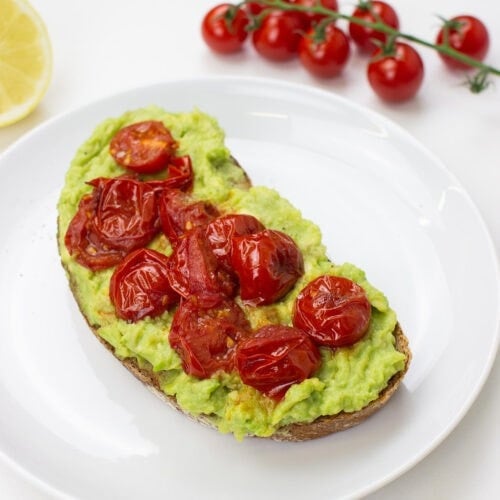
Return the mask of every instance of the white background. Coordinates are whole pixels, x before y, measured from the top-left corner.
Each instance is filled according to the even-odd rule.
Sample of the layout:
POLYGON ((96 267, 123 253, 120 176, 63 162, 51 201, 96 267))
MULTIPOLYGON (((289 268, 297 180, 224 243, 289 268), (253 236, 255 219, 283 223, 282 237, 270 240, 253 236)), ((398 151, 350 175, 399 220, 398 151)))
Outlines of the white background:
MULTIPOLYGON (((87 0, 83 1, 33 0, 33 4, 45 20, 52 40, 54 56, 53 81, 43 102, 32 115, 16 125, 0 130, 0 152, 33 127, 53 116, 91 101, 135 86, 179 78, 212 75, 246 75, 271 77, 313 85, 341 95, 384 114, 405 128, 439 157, 464 185, 479 208, 490 230, 498 253, 500 246, 500 79, 482 95, 472 95, 462 86, 463 74, 450 74, 432 51, 421 49, 426 67, 426 78, 419 96, 409 103, 393 106, 382 103, 373 95, 365 78, 365 59, 353 51, 352 61, 342 77, 328 82, 320 82, 310 77, 296 61, 274 65, 259 58, 250 46, 241 54, 229 57, 215 56, 205 47, 198 32, 202 16, 215 2, 211 0, 87 0)), ((472 408, 451 435, 423 461, 401 477, 369 497, 373 499, 425 498, 486 499, 500 497, 500 435, 498 421, 500 413, 500 364, 497 358, 490 377, 472 408)), ((392 4, 399 13, 403 30, 429 39, 433 38, 439 24, 436 14, 447 16, 465 13, 477 15, 487 23, 492 40, 488 61, 500 68, 500 4, 491 0, 466 1, 462 0, 393 0, 392 4)), ((50 498, 0 461, 0 497, 34 500, 50 498)), ((346 13, 352 9, 352 2, 341 1, 340 5, 346 13)), ((471 332, 471 342, 475 342, 475 332, 471 332)))

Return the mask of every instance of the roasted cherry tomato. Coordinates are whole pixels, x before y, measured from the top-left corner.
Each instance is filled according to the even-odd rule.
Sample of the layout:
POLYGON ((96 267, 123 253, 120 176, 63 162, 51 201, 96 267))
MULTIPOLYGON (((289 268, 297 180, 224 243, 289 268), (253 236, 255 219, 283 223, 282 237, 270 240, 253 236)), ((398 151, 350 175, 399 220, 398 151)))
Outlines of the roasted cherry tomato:
POLYGON ((125 320, 135 322, 147 316, 154 317, 163 313, 179 300, 179 296, 172 289, 168 280, 168 257, 163 254, 151 249, 141 248, 129 254, 116 268, 111 278, 110 285, 110 298, 115 308, 117 316, 125 320))
POLYGON ((225 54, 240 51, 247 36, 246 27, 248 23, 248 18, 245 11, 230 4, 225 3, 216 6, 209 11, 205 16, 202 22, 202 35, 204 40, 209 47, 216 52, 225 54))
MULTIPOLYGON (((372 1, 362 2, 355 10, 351 16, 373 23, 380 20, 387 25, 396 29, 399 29, 399 19, 394 9, 389 5, 382 1, 374 0, 372 1)), ((372 40, 377 40, 381 42, 386 42, 387 35, 382 32, 376 31, 370 28, 350 22, 349 27, 349 32, 351 37, 357 46, 365 52, 371 53, 378 47, 372 40)))
POLYGON ((231 269, 231 254, 233 241, 233 237, 238 236, 253 234, 265 229, 262 223, 254 217, 250 215, 240 214, 229 214, 217 218, 208 224, 206 232, 208 242, 214 254, 221 264, 227 269, 231 269))
POLYGON ((221 297, 231 297, 235 295, 236 289, 236 281, 232 274, 222 268, 211 250, 206 237, 204 228, 195 228, 184 234, 178 241, 170 258, 169 265, 169 280, 173 289, 183 297, 196 296, 201 304, 217 303, 221 297))
MULTIPOLYGON (((447 21, 439 32, 435 43, 439 45, 447 44, 452 48, 464 54, 480 61, 484 59, 488 51, 489 45, 489 35, 486 27, 480 20, 472 16, 462 15, 453 18, 447 21)), ((442 59, 450 68, 466 69, 470 66, 450 57, 440 53, 442 59)))
POLYGON ((302 64, 310 73, 318 77, 325 78, 336 76, 341 73, 349 58, 350 52, 350 47, 348 38, 343 31, 331 24, 325 28, 324 37, 318 38, 318 34, 314 28, 309 31, 302 39, 299 46, 299 56, 302 64))
POLYGON ((292 384, 299 383, 308 378, 319 368, 321 360, 320 353, 308 335, 299 329, 282 325, 268 325, 257 330, 255 334, 239 342, 236 348, 236 366, 243 382, 276 400, 281 400, 292 384))
POLYGON ((378 49, 372 57, 367 69, 367 74, 370 85, 379 97, 390 102, 398 102, 407 100, 413 97, 418 91, 423 81, 424 73, 424 68, 422 60, 417 51, 407 44, 399 42, 395 44, 394 52, 390 55, 383 55, 383 49, 378 49))
MULTIPOLYGON (((304 12, 300 14, 306 19, 306 25, 308 28, 325 18, 325 15, 311 12, 304 12)), ((310 8, 318 5, 318 0, 290 0, 289 3, 306 7, 310 8)), ((338 5, 337 0, 320 0, 319 4, 323 7, 331 10, 338 11, 338 5)))
POLYGON ((249 304, 254 305, 270 304, 278 300, 287 294, 304 271, 302 254, 293 239, 279 231, 265 229, 255 234, 234 237, 231 259, 232 266, 239 279, 241 298, 249 304))
POLYGON ((143 121, 125 127, 118 131, 111 141, 109 151, 117 163, 122 166, 138 173, 152 173, 157 172, 166 167, 170 158, 178 145, 167 128, 159 121, 143 121))
POLYGON ((181 356, 184 372, 199 378, 207 378, 219 370, 230 372, 234 369, 234 353, 236 343, 250 334, 250 326, 241 308, 232 301, 226 300, 209 307, 202 307, 195 297, 187 300, 183 300, 174 315, 169 336, 169 342, 171 346, 181 356))
POLYGON ((298 50, 298 46, 301 38, 301 33, 305 28, 303 17, 298 12, 276 10, 271 12, 265 16, 259 28, 254 31, 252 37, 253 44, 258 53, 265 58, 274 61, 285 61, 294 58, 298 50))
POLYGON ((159 211, 161 223, 163 231, 173 244, 187 231, 196 227, 205 227, 211 221, 217 217, 219 213, 215 206, 207 202, 202 201, 194 202, 188 194, 176 189, 167 189, 162 192, 159 201, 159 211))
POLYGON ((371 306, 363 289, 351 280, 345 278, 332 276, 321 276, 310 283, 300 292, 296 300, 293 315, 293 325, 307 333, 317 344, 334 348, 353 344, 362 338, 367 331, 371 316, 371 306))
POLYGON ((191 188, 192 186, 194 176, 190 156, 186 155, 187 156, 173 157, 169 160, 167 168, 167 179, 161 179, 148 181, 149 185, 160 191, 164 189, 177 189, 185 191, 191 188))
POLYGON ((147 245, 157 233, 159 228, 159 221, 155 190, 146 183, 128 177, 108 178, 99 178, 89 182, 94 188, 92 193, 83 197, 79 205, 78 211, 70 223, 65 238, 65 243, 71 255, 81 264, 94 271, 113 266, 120 262, 126 254, 137 248, 147 245))

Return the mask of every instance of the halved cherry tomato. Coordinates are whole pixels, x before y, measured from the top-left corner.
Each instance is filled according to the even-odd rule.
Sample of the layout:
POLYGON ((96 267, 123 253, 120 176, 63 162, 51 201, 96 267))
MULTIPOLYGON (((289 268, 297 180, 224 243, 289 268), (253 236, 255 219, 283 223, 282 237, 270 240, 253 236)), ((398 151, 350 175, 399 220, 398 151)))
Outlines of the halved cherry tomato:
MULTIPOLYGON (((439 32, 435 43, 442 46, 446 40, 450 47, 464 54, 480 61, 484 59, 488 51, 489 45, 489 35, 486 27, 478 18, 466 15, 461 15, 453 18, 446 22, 442 29, 439 32)), ((469 68, 470 66, 450 57, 440 53, 439 55, 450 68, 465 69, 469 68)))
POLYGON ((231 255, 233 240, 234 236, 239 236, 253 234, 265 229, 264 225, 257 219, 251 215, 241 214, 230 214, 219 217, 215 219, 207 225, 206 233, 208 242, 214 254, 223 267, 227 269, 231 269, 231 255))
POLYGON ((422 60, 418 52, 409 45, 398 41, 395 45, 393 54, 383 55, 383 49, 378 49, 373 55, 369 63, 367 70, 367 74, 370 85, 379 97, 389 102, 399 102, 407 100, 415 96, 421 86, 424 76, 424 68, 422 60))
POLYGON ((149 185, 160 191, 164 189, 177 189, 185 191, 191 188, 192 186, 194 176, 191 161, 189 154, 184 156, 176 157, 172 157, 169 161, 167 168, 167 179, 161 179, 148 181, 149 185))
POLYGON ((230 372, 234 369, 234 353, 236 343, 250 334, 250 325, 244 313, 238 305, 227 299, 209 307, 204 307, 194 298, 183 300, 174 315, 169 335, 169 342, 171 346, 181 356, 184 372, 199 378, 207 378, 219 370, 230 372))
POLYGON ((278 300, 287 294, 304 271, 303 257, 295 242, 286 234, 279 231, 266 229, 255 234, 234 237, 231 258, 233 268, 239 278, 241 298, 249 304, 254 305, 270 304, 278 300))
POLYGON ((147 245, 159 230, 159 221, 155 190, 147 184, 130 177, 123 176, 115 178, 97 178, 88 183, 95 188, 92 193, 83 197, 80 203, 76 214, 70 223, 65 238, 65 243, 70 254, 81 264, 94 271, 113 266, 120 262, 126 254, 137 248, 147 245))
POLYGON ((351 280, 342 277, 328 276, 321 276, 310 283, 300 292, 296 300, 293 315, 293 325, 307 333, 317 344, 334 348, 344 346, 352 345, 363 337, 368 329, 371 316, 371 306, 363 289, 351 280))
POLYGON ((172 287, 178 294, 185 298, 196 296, 200 304, 216 303, 223 297, 231 297, 235 295, 236 289, 236 281, 232 274, 226 271, 218 262, 207 241, 204 228, 198 227, 187 232, 178 240, 169 261, 169 280, 172 287))
POLYGON ((207 45, 216 52, 221 53, 230 53, 240 51, 247 36, 246 27, 248 23, 248 18, 245 11, 230 4, 225 3, 216 6, 209 11, 205 16, 202 22, 202 35, 207 45))
POLYGON ((217 208, 213 205, 207 202, 202 201, 194 202, 189 195, 177 189, 166 189, 161 194, 159 200, 159 213, 162 227, 165 234, 173 244, 187 231, 196 227, 204 227, 219 215, 217 208))
POLYGON ((308 335, 299 329, 283 325, 268 325, 258 329, 254 335, 239 342, 236 348, 236 366, 243 382, 276 400, 282 399, 292 384, 299 383, 308 378, 319 368, 321 360, 320 353, 308 335))
MULTIPOLYGON (((320 14, 311 12, 302 12, 301 15, 305 18, 306 22, 306 27, 309 28, 313 25, 317 23, 326 17, 324 14, 320 14)), ((310 8, 318 5, 318 0, 290 0, 289 4, 290 3, 301 6, 310 8)), ((338 11, 338 5, 337 0, 320 0, 319 4, 323 7, 331 10, 338 11)))
POLYGON ((110 283, 110 298, 115 308, 117 316, 125 320, 135 322, 147 316, 154 317, 159 315, 178 302, 179 296, 172 289, 168 280, 168 257, 163 254, 151 249, 141 248, 129 254, 116 268, 112 275, 110 283))
MULTIPOLYGON (((353 12, 352 16, 369 22, 374 23, 380 20, 387 25, 396 29, 399 29, 399 20, 396 12, 390 5, 382 1, 375 0, 371 1, 363 2, 353 12)), ((361 25, 350 22, 349 27, 349 33, 355 44, 363 51, 371 53, 378 47, 372 40, 377 40, 381 42, 385 42, 387 38, 386 34, 361 25)))
POLYGON ((350 52, 349 40, 343 31, 331 24, 325 27, 324 39, 318 41, 316 38, 316 32, 313 27, 302 39, 299 46, 299 56, 302 64, 309 72, 318 77, 325 78, 336 76, 341 73, 349 58, 350 52))
POLYGON ((252 38, 253 44, 258 53, 265 58, 274 61, 286 61, 294 58, 298 50, 298 46, 301 38, 301 34, 306 27, 303 17, 297 12, 276 10, 266 15, 258 29, 253 32, 252 38))
POLYGON ((118 131, 111 141, 109 151, 117 163, 122 166, 138 173, 152 173, 157 172, 166 167, 170 158, 174 152, 177 145, 171 134, 161 121, 143 121, 125 127, 118 131))

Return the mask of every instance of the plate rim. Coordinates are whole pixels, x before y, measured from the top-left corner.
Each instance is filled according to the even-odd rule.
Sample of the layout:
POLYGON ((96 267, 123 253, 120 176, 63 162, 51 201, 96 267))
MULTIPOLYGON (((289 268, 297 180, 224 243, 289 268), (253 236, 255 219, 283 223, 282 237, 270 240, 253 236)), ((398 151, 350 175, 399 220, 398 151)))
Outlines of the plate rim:
MULTIPOLYGON (((205 85, 222 84, 249 85, 287 89, 298 93, 302 92, 337 102, 375 120, 379 123, 385 125, 421 152, 460 189, 463 196, 476 219, 487 244, 485 248, 490 255, 494 273, 500 296, 500 269, 499 256, 489 229, 478 207, 467 190, 453 172, 449 170, 440 158, 402 126, 381 113, 338 94, 306 84, 285 81, 276 78, 230 75, 210 76, 165 79, 159 81, 127 88, 114 92, 80 105, 76 105, 43 121, 17 139, 0 154, 0 171, 3 167, 3 164, 12 152, 20 148, 34 136, 62 121, 91 108, 98 107, 112 99, 124 99, 128 95, 153 89, 185 84, 205 85)), ((475 384, 464 400, 460 411, 449 421, 447 425, 425 448, 403 464, 380 478, 352 492, 350 496, 364 496, 381 488, 407 472, 432 452, 452 433, 473 405, 480 393, 493 367, 500 345, 500 303, 496 312, 496 329, 491 338, 491 347, 480 374, 476 379, 475 384)), ((57 498, 74 498, 42 479, 0 449, 0 459, 17 474, 35 485, 43 491, 57 498)))

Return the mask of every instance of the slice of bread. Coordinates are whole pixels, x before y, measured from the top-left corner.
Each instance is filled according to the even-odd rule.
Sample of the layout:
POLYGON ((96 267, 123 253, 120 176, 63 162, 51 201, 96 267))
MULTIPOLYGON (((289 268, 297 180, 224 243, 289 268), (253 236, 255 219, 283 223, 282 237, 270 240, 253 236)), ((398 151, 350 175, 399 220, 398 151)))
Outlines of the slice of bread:
MULTIPOLYGON (((411 353, 409 348, 408 341, 398 323, 393 332, 396 350, 403 354, 405 358, 404 367, 392 376, 385 387, 378 395, 379 396, 358 411, 348 412, 342 412, 332 415, 321 416, 312 422, 288 424, 278 428, 269 438, 281 441, 304 441, 328 435, 357 425, 385 405, 400 385, 407 370, 411 359, 411 353)), ((70 287, 82 313, 93 332, 103 345, 114 354, 121 363, 153 392, 172 406, 184 413, 189 417, 217 429, 216 420, 212 415, 192 415, 181 408, 175 397, 167 395, 161 388, 160 374, 147 363, 139 363, 135 357, 124 357, 117 354, 114 347, 99 334, 99 324, 93 324, 91 319, 86 316, 85 309, 80 302, 79 283, 72 274, 70 267, 61 259, 70 282, 70 287)), ((250 179, 238 162, 232 157, 233 162, 245 174, 233 184, 239 189, 249 189, 251 185, 250 179)), ((59 235, 58 240, 60 253, 63 254, 64 235, 59 235)))

